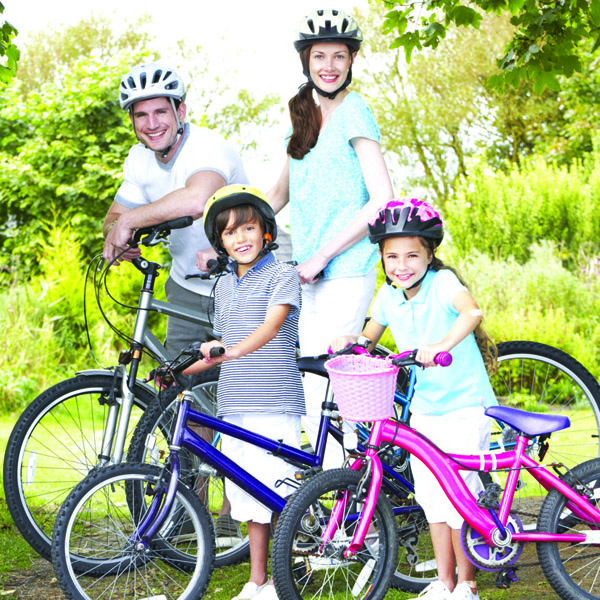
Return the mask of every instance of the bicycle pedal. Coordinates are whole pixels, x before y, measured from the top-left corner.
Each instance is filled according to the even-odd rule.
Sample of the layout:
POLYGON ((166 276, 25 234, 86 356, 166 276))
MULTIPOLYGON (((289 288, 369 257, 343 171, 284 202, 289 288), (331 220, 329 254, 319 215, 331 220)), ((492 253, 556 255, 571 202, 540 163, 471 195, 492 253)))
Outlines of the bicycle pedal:
POLYGON ((507 569, 500 571, 496 577, 495 582, 496 587, 500 589, 508 589, 512 583, 516 582, 518 579, 515 572, 516 568, 514 569, 507 569))

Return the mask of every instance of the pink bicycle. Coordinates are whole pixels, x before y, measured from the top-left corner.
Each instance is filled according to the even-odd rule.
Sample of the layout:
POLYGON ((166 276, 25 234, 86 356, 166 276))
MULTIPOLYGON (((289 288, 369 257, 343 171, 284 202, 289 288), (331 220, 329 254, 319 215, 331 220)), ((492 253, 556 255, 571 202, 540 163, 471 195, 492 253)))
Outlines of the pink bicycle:
POLYGON ((505 581, 516 581, 516 564, 526 542, 535 542, 541 567, 549 583, 562 600, 600 599, 600 459, 593 459, 570 469, 559 463, 542 465, 551 433, 570 427, 567 416, 536 414, 501 406, 488 408, 485 413, 515 431, 516 443, 513 450, 474 455, 446 454, 425 437, 401 422, 389 419, 392 413, 389 388, 399 366, 415 365, 414 353, 405 353, 387 361, 368 356, 343 356, 330 361, 329 371, 339 411, 346 419, 374 422, 365 452, 352 454, 347 468, 326 471, 313 477, 292 496, 277 522, 272 549, 271 566, 278 597, 282 600, 313 598, 354 598, 379 600, 384 597, 397 561, 398 537, 396 515, 403 507, 392 508, 389 498, 379 493, 382 480, 380 454, 392 446, 403 449, 422 460, 436 477, 450 500, 465 520, 462 531, 462 543, 467 556, 480 569, 504 572, 505 581), (522 486, 521 474, 527 472, 548 492, 541 505, 533 503, 538 516, 535 529, 523 526, 518 516, 511 512, 515 492, 522 486), (472 495, 459 473, 465 470, 492 473, 497 478, 476 498, 472 495))

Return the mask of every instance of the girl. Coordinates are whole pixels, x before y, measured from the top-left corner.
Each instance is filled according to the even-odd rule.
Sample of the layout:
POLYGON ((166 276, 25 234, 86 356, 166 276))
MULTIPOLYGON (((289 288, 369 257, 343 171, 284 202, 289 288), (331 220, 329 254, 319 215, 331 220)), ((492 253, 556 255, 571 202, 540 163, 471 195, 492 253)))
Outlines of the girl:
MULTIPOLYGON (((489 349, 490 340, 480 327, 483 313, 460 279, 434 255, 443 237, 443 225, 439 214, 424 202, 413 200, 391 200, 379 211, 368 227, 370 241, 378 244, 388 285, 381 286, 371 309, 371 318, 362 332, 375 345, 389 325, 398 350, 418 348, 417 361, 428 367, 435 366, 434 357, 441 351, 452 352, 452 366, 442 369, 428 369, 419 372, 414 396, 411 405, 411 426, 431 439, 445 452, 470 454, 488 450, 492 421, 483 413, 486 407, 497 404, 486 370, 486 364, 493 369, 494 358, 489 349)), ((463 519, 448 500, 434 477, 422 463, 413 457, 411 461, 415 483, 415 492, 428 520, 438 569, 439 580, 429 585, 419 597, 429 600, 478 600, 474 566, 468 560, 462 549, 460 536, 463 519)), ((471 472, 462 476, 475 496, 482 489, 477 473, 471 472)), ((356 336, 344 336, 334 340, 333 349, 337 350, 356 340, 356 336)))
MULTIPOLYGON (((208 240, 217 252, 230 258, 229 273, 219 280, 215 289, 215 336, 223 340, 203 343, 200 350, 205 358, 191 366, 185 374, 192 374, 222 364, 218 388, 218 415, 227 421, 268 437, 276 437, 285 443, 300 447, 300 417, 305 411, 302 385, 295 355, 301 297, 299 278, 294 268, 276 260, 271 252, 277 231, 274 213, 265 197, 257 190, 243 185, 232 185, 219 190, 207 203, 204 214, 204 226, 208 240), (215 346, 225 346, 225 353, 219 358, 210 359, 210 349, 215 346)), ((226 495, 231 505, 231 517, 237 521, 247 521, 251 560, 250 580, 233 600, 265 600, 277 598, 273 585, 268 585, 267 561, 270 532, 271 512, 235 485, 226 481, 226 495)), ((285 487, 275 488, 277 482, 293 476, 295 468, 270 453, 224 435, 221 451, 281 495, 285 487)))
MULTIPOLYGON (((393 197, 391 182, 379 146, 379 130, 370 110, 358 94, 347 89, 351 81, 352 68, 362 41, 362 33, 352 17, 339 10, 318 10, 303 18, 294 41, 307 81, 289 103, 292 129, 287 146, 287 160, 277 183, 267 194, 276 212, 289 202, 292 244, 303 289, 303 307, 299 326, 300 348, 303 355, 314 355, 326 352, 332 338, 347 332, 360 333, 375 287, 376 250, 366 241, 366 225, 375 208, 393 197)), ((301 420, 311 442, 315 442, 324 390, 322 378, 308 375, 305 379, 307 417, 301 420)), ((329 461, 329 466, 341 466, 341 455, 329 461)))

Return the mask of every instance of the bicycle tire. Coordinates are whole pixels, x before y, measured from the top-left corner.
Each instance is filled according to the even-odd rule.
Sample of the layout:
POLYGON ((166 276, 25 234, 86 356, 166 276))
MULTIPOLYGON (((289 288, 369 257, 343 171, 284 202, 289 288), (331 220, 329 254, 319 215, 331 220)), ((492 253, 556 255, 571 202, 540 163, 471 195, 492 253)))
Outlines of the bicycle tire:
MULTIPOLYGON (((171 429, 177 406, 172 396, 167 396, 160 401, 154 401, 140 420, 132 437, 128 453, 128 462, 157 464, 168 455, 169 433, 171 429), (148 447, 148 435, 152 436, 152 449, 148 447)), ((215 524, 224 496, 224 480, 215 469, 186 450, 182 448, 179 453, 181 469, 180 479, 189 487, 196 490, 207 506, 215 524)), ((215 562, 216 567, 230 566, 248 560, 250 551, 247 533, 240 531, 240 537, 219 538, 216 551, 215 562)), ((216 400, 217 380, 207 381, 193 388, 200 398, 204 395, 212 399, 213 410, 211 414, 216 414, 216 400)), ((213 439, 213 443, 218 446, 220 438, 213 439)))
MULTIPOLYGON (((545 542, 536 543, 541 569, 551 586, 562 600, 578 600, 600 598, 600 563, 598 559, 598 544, 545 542)), ((592 529, 597 529, 600 524, 594 525, 582 520, 566 508, 567 498, 554 488, 548 494, 540 511, 537 530, 544 533, 581 533, 583 529, 588 532, 592 529)), ((560 479, 573 489, 581 483, 587 485, 591 493, 589 499, 598 509, 600 493, 600 459, 593 459, 577 466, 560 479)))
MULTIPOLYGON (((166 522, 154 537, 147 550, 138 549, 135 540, 136 527, 144 517, 147 504, 138 507, 133 505, 131 490, 143 485, 149 498, 156 494, 156 483, 161 480, 161 469, 152 465, 120 464, 92 471, 67 497, 56 519, 52 544, 52 560, 58 581, 66 597, 72 600, 89 600, 148 597, 150 591, 153 598, 176 598, 183 600, 202 597, 209 583, 214 564, 214 537, 211 520, 199 499, 183 483, 179 482, 173 507, 166 522), (172 534, 175 529, 181 529, 184 523, 190 526, 185 536, 177 538, 172 534), (169 532, 168 539, 163 536, 164 530, 169 532)), ((164 488, 167 482, 163 480, 160 489, 164 488)))
MULTIPOLYGON (((103 403, 114 384, 114 375, 108 372, 104 374, 80 375, 56 384, 35 398, 20 416, 12 431, 7 444, 3 469, 3 477, 6 502, 11 515, 18 529, 30 546, 44 558, 50 560, 52 531, 56 515, 62 503, 72 489, 97 463, 101 448, 103 428, 107 413, 107 405, 103 403)), ((131 425, 138 419, 142 411, 152 403, 154 397, 149 390, 137 384, 134 391, 135 397, 131 425)))
POLYGON ((323 600, 336 597, 358 597, 373 600, 382 600, 387 592, 396 561, 397 551, 396 523, 391 506, 384 494, 379 496, 365 545, 361 548, 353 559, 345 559, 342 554, 352 537, 363 502, 365 489, 358 489, 362 474, 348 469, 333 469, 318 474, 310 479, 290 497, 276 524, 271 553, 271 570, 278 598, 282 600, 294 600, 317 597, 323 600), (329 510, 342 492, 350 492, 351 499, 345 511, 344 526, 340 527, 331 543, 321 551, 321 535, 328 518, 329 510))
MULTIPOLYGON (((570 430, 552 433, 549 455, 556 461, 572 467, 584 460, 600 456, 600 441, 597 436, 600 426, 600 386, 586 368, 568 354, 558 349, 541 343, 524 341, 498 343, 499 372, 490 379, 499 404, 528 410, 550 412, 569 415, 572 425, 570 430), (563 392, 570 391, 570 398, 565 398, 563 393, 555 393, 558 385, 563 392), (543 401, 549 396, 551 388, 555 390, 551 403, 543 401), (577 444, 568 443, 569 435, 577 438, 577 444), (588 442, 587 447, 578 447, 579 440, 588 442), (589 421, 596 425, 588 426, 589 421)), ((419 592, 436 579, 436 563, 428 526, 423 511, 416 511, 398 518, 399 560, 392 582, 392 586, 408 592, 419 592)), ((526 473, 522 479, 525 487, 516 493, 513 505, 515 514, 520 516, 526 528, 533 528, 536 522, 532 515, 536 516, 547 491, 526 473)), ((415 496, 408 493, 401 506, 416 506, 415 496)), ((492 440, 498 439, 503 432, 497 424, 493 424, 492 440)))
MULTIPOLYGON (((534 412, 558 414, 569 417, 571 424, 569 428, 553 433, 549 441, 549 448, 545 460, 564 464, 569 469, 583 462, 600 456, 600 385, 583 365, 566 353, 554 347, 534 342, 513 341, 498 344, 499 372, 490 378, 499 404, 534 412)), ((534 529, 535 520, 547 491, 525 471, 520 478, 520 488, 515 495, 513 506, 514 512, 521 520, 525 529, 534 529)), ((502 430, 495 422, 492 429, 492 442, 506 436, 510 428, 502 430)), ((535 444, 529 451, 539 460, 535 444)))

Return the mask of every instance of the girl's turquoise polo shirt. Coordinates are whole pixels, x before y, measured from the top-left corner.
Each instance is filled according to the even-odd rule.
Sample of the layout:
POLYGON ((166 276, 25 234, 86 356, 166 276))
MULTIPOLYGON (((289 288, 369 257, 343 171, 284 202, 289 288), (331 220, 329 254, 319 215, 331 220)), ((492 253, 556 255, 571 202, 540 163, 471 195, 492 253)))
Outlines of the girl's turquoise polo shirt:
MULTIPOLYGON (((372 305, 371 316, 381 325, 389 327, 399 352, 415 349, 423 345, 441 342, 456 320, 459 314, 453 304, 453 300, 457 293, 466 289, 450 270, 428 271, 417 294, 410 300, 406 299, 402 290, 385 284, 380 289, 372 305)), ((463 408, 481 405, 487 407, 497 404, 475 337, 472 333, 451 350, 453 361, 451 367, 416 368, 417 384, 411 406, 411 412, 421 414, 443 414, 463 408)))

